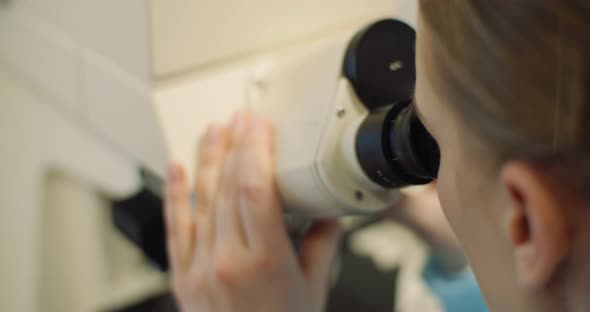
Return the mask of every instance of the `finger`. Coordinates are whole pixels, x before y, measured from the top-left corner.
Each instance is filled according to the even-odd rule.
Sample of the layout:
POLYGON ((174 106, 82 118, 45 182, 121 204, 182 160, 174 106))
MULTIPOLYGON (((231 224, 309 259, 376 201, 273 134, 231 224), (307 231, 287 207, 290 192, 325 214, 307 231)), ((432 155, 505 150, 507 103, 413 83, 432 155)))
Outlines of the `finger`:
POLYGON ((274 177, 274 135, 271 123, 261 118, 257 118, 252 124, 244 141, 239 151, 240 155, 239 175, 240 179, 240 192, 239 197, 248 243, 253 248, 288 248, 288 237, 285 227, 282 212, 282 207, 279 199, 274 177))
POLYGON ((197 206, 195 212, 196 236, 198 248, 195 249, 195 260, 200 263, 196 265, 206 265, 205 261, 207 260, 212 250, 212 245, 215 216, 214 206, 216 197, 219 190, 220 179, 223 166, 227 152, 227 131, 224 127, 216 125, 211 125, 200 142, 195 187, 195 191, 197 199, 197 206))
POLYGON ((186 272, 193 246, 193 239, 194 225, 192 215, 192 209, 185 171, 181 165, 177 164, 171 164, 168 171, 166 187, 165 206, 165 214, 167 231, 168 253, 173 270, 182 272, 186 272))
POLYGON ((333 260, 337 253, 339 245, 339 241, 341 234, 340 223, 336 220, 326 220, 315 223, 305 237, 300 249, 299 256, 302 269, 310 285, 315 289, 314 293, 323 293, 327 287, 330 272, 330 268, 333 260))
POLYGON ((245 143, 244 139, 247 131, 250 126, 251 118, 250 114, 245 113, 239 113, 233 118, 231 130, 228 136, 229 146, 228 156, 224 165, 223 172, 218 200, 216 207, 216 246, 234 249, 245 246, 246 242, 240 207, 241 203, 239 199, 240 185, 241 178, 240 173, 240 166, 245 165, 241 162, 241 158, 240 150, 245 143))

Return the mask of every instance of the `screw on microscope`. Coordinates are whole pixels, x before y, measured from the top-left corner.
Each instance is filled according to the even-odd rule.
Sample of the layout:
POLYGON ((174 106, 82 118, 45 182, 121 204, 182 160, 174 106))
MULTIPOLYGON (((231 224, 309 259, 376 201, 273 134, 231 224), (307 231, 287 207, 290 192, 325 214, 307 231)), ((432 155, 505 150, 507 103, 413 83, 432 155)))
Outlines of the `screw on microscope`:
POLYGON ((398 60, 394 61, 395 62, 390 63, 389 68, 391 71, 395 71, 399 70, 403 68, 403 62, 398 60))

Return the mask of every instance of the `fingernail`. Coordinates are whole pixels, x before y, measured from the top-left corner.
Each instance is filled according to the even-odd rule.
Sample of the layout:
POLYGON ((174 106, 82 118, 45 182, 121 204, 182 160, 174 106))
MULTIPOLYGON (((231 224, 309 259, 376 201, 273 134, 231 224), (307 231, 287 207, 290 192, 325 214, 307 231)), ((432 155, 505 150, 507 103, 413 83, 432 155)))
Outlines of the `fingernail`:
POLYGON ((254 134, 261 132, 263 129, 264 124, 262 123, 260 119, 254 119, 251 124, 251 125, 248 130, 249 133, 254 134))
POLYGON ((250 130, 253 134, 266 136, 270 134, 272 130, 272 128, 269 124, 267 120, 259 118, 254 122, 250 130))
POLYGON ((239 135, 243 134, 247 127, 248 120, 247 119, 247 115, 244 113, 239 113, 235 115, 234 121, 232 127, 235 135, 239 135))
POLYGON ((175 181, 178 177, 179 174, 178 171, 177 165, 173 163, 172 162, 169 166, 168 171, 168 177, 170 181, 175 181))
POLYGON ((221 127, 220 127, 216 125, 213 125, 208 128, 206 138, 208 144, 212 145, 216 144, 220 141, 221 133, 221 127))

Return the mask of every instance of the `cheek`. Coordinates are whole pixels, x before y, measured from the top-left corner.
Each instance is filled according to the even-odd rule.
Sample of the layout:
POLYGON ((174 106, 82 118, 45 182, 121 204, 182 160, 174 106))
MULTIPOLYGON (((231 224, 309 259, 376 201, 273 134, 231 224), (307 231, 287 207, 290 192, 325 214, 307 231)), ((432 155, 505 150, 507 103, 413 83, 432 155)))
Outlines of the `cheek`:
POLYGON ((471 201, 468 195, 475 191, 471 184, 473 182, 463 175, 466 164, 462 161, 460 156, 453 153, 456 149, 446 153, 441 149, 441 163, 437 185, 438 185, 439 197, 444 213, 457 236, 462 242, 467 238, 473 236, 472 230, 469 225, 473 223, 473 214, 475 209, 477 209, 476 204, 471 201))
POLYGON ((461 215, 460 211, 461 211, 459 196, 457 189, 455 171, 456 171, 454 163, 450 161, 450 159, 443 154, 441 158, 441 162, 437 184, 441 206, 448 220, 456 233, 458 229, 459 219, 461 215))
POLYGON ((482 169, 470 159, 468 159, 461 154, 460 147, 456 147, 446 151, 441 146, 441 164, 437 183, 441 205, 446 217, 457 237, 465 248, 480 246, 485 232, 489 234, 490 218, 484 212, 484 208, 482 202, 485 195, 481 190, 479 177, 476 174, 482 169))

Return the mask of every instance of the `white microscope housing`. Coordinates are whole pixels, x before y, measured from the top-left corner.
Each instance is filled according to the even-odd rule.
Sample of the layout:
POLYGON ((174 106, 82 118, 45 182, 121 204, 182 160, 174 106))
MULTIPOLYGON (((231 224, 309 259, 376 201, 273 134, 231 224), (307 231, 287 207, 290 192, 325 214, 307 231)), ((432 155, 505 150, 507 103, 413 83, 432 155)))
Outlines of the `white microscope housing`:
POLYGON ((340 36, 287 51, 261 64, 254 76, 250 89, 251 107, 254 111, 267 116, 273 120, 277 129, 277 179, 280 192, 289 210, 313 217, 331 217, 345 215, 371 214, 390 206, 396 201, 400 188, 387 187, 371 179, 362 167, 357 154, 357 138, 359 129, 372 110, 384 109, 398 102, 411 99, 415 77, 413 52, 414 48, 414 31, 403 23, 391 20, 386 20, 375 24, 360 32, 346 33, 340 36), (389 78, 390 88, 398 91, 389 102, 384 102, 378 107, 372 107, 372 103, 363 103, 359 95, 360 90, 352 84, 370 84, 374 81, 389 78), (354 81, 351 66, 363 66, 370 61, 362 57, 368 57, 375 66, 381 66, 390 76, 382 75, 376 70, 374 76, 364 81, 354 81), (381 51, 372 55, 367 51, 355 51, 362 49, 368 50, 375 47, 358 47, 362 40, 387 41, 378 48, 390 49, 389 53, 381 51), (406 84, 400 92, 395 83, 406 84))

